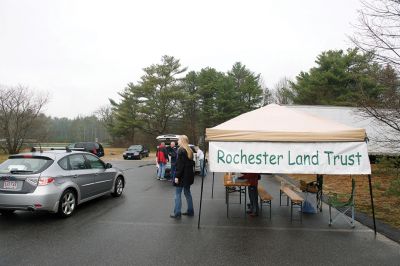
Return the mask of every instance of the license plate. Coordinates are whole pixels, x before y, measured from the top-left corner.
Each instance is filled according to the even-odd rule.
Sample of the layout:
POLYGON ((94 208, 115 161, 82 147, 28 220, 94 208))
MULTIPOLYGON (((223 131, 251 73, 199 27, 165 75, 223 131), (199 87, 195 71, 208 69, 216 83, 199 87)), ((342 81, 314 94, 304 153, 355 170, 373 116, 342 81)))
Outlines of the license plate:
POLYGON ((4 180, 3 187, 5 189, 13 189, 13 190, 17 189, 17 182, 15 181, 10 181, 6 180, 5 182, 4 180))

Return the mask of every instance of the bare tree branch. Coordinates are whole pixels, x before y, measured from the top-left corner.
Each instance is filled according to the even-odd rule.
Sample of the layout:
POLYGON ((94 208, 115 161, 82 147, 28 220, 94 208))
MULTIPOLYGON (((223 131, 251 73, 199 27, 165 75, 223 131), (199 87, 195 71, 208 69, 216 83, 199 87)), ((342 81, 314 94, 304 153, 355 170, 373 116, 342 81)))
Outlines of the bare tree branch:
POLYGON ((35 94, 26 87, 20 85, 16 87, 10 87, 0 86, 0 121, 1 125, 0 132, 0 136, 2 140, 0 143, 0 148, 11 154, 18 153, 20 150, 28 134, 32 128, 33 123, 40 113, 41 110, 48 101, 48 96, 46 95, 35 94))
MULTIPOLYGON (((382 145, 398 149, 400 137, 400 84, 398 76, 400 68, 400 0, 361 0, 363 7, 359 12, 359 23, 356 27, 357 31, 355 35, 349 39, 360 49, 365 52, 373 54, 377 62, 384 66, 376 78, 377 78, 378 93, 375 98, 369 97, 364 93, 361 99, 361 114, 367 117, 373 117, 377 122, 376 129, 385 128, 386 132, 382 132, 378 141, 382 145)), ((363 93, 363 87, 359 89, 363 93)), ((400 150, 395 151, 400 153, 400 150)))

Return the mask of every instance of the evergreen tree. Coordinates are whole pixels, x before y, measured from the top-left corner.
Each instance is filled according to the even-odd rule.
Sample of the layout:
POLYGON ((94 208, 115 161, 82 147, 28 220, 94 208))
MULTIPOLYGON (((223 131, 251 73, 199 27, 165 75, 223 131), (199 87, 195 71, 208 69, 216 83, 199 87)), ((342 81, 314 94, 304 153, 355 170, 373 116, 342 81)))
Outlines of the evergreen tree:
POLYGON ((113 135, 119 137, 124 137, 128 139, 131 143, 135 143, 135 134, 137 130, 141 127, 142 123, 140 119, 140 109, 139 98, 137 100, 135 90, 138 88, 133 83, 129 83, 122 93, 118 94, 123 98, 119 104, 114 101, 109 101, 111 102, 115 119, 112 130, 113 135))
POLYGON ((217 93, 224 78, 224 74, 221 72, 219 72, 212 68, 203 68, 198 75, 198 81, 199 89, 198 91, 200 99, 200 112, 201 132, 205 132, 205 128, 212 127, 218 124, 219 120, 217 108, 217 93))
POLYGON ((199 123, 198 123, 200 115, 200 100, 198 80, 198 75, 195 71, 190 71, 186 76, 183 82, 183 86, 182 87, 183 91, 183 95, 181 99, 181 104, 183 112, 182 113, 182 121, 183 121, 181 130, 184 132, 188 132, 188 136, 193 142, 197 142, 198 138, 199 123))
POLYGON ((239 110, 238 111, 239 114, 250 111, 261 106, 263 98, 263 91, 261 87, 260 80, 260 74, 256 74, 252 72, 239 62, 238 62, 233 65, 232 69, 228 72, 228 76, 233 83, 234 89, 232 100, 236 100, 235 104, 239 110))
POLYGON ((293 89, 293 100, 295 104, 326 105, 358 106, 362 91, 370 97, 376 97, 379 92, 375 77, 380 69, 378 65, 372 61, 373 57, 372 54, 368 54, 359 53, 358 49, 348 49, 346 53, 341 50, 324 52, 318 56, 316 61, 317 67, 311 68, 309 72, 301 72, 296 78, 296 82, 290 82, 293 89))
POLYGON ((150 67, 144 68, 145 75, 141 79, 138 85, 135 86, 134 95, 139 102, 139 109, 141 124, 141 129, 146 132, 153 135, 165 134, 169 129, 168 122, 172 119, 180 116, 181 108, 179 104, 182 97, 182 87, 180 74, 186 71, 186 68, 182 68, 179 60, 171 56, 163 56, 160 64, 151 65, 150 67))

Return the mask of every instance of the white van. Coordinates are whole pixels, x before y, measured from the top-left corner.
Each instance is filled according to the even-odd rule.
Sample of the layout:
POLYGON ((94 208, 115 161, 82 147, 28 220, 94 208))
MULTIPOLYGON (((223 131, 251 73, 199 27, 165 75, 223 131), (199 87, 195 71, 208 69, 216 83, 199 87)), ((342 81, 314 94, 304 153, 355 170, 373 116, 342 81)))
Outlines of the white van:
MULTIPOLYGON (((162 142, 164 142, 167 148, 167 150, 169 146, 172 141, 174 141, 177 147, 178 145, 178 143, 179 135, 173 134, 164 134, 166 135, 161 135, 156 138, 156 139, 159 144, 162 142)), ((200 163, 195 150, 194 145, 190 144, 189 145, 193 152, 193 160, 195 161, 195 165, 194 169, 195 173, 200 173, 200 163)), ((166 166, 165 175, 167 177, 169 176, 171 168, 170 159, 166 166)), ((158 169, 158 164, 157 167, 158 169)))

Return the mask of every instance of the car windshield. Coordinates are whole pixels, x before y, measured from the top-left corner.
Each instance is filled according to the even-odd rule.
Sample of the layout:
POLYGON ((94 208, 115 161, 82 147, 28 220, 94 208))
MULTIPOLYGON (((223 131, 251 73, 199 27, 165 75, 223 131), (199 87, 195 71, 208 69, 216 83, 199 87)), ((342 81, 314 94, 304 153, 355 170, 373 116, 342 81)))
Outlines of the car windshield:
POLYGON ((23 174, 24 173, 30 173, 37 172, 44 168, 51 160, 42 158, 36 158, 32 157, 34 158, 11 158, 0 164, 0 173, 11 173, 15 174, 19 173, 23 174))
POLYGON ((142 149, 142 145, 133 145, 129 147, 128 150, 132 150, 141 151, 142 149))

